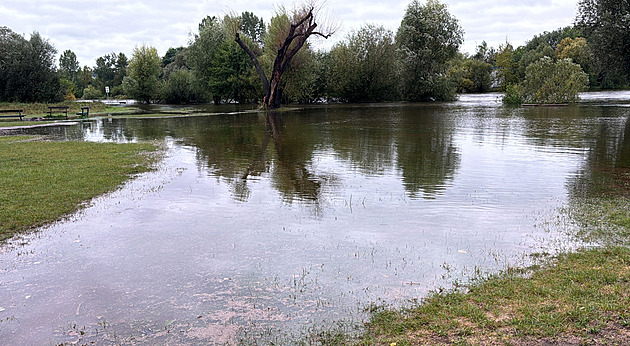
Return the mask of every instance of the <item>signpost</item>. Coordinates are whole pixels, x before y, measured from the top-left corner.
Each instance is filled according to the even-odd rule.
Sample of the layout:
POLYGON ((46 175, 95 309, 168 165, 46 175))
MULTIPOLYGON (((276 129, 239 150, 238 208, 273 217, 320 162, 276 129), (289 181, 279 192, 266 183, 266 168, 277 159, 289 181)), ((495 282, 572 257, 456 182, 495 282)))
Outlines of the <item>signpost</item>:
POLYGON ((110 90, 109 86, 105 86, 106 96, 107 94, 107 99, 109 99, 109 94, 110 90))

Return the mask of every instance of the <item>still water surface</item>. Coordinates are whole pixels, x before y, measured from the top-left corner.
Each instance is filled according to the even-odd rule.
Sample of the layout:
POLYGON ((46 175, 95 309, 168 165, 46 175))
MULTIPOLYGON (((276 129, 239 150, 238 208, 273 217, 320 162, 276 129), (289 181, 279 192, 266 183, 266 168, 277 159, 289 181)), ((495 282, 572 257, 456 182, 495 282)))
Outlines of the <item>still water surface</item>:
POLYGON ((116 192, 94 200, 88 208, 69 218, 0 248, 0 339, 2 344, 115 343, 218 344, 257 339, 284 342, 313 328, 361 321, 365 316, 362 309, 372 303, 399 304, 481 274, 528 262, 527 254, 574 246, 567 232, 572 226, 562 220, 559 209, 570 199, 589 194, 589 178, 594 170, 630 168, 630 92, 587 94, 580 105, 561 108, 506 108, 497 103, 498 94, 468 95, 453 103, 320 106, 284 112, 272 119, 234 107, 191 109, 200 115, 175 118, 95 119, 73 127, 28 130, 57 139, 124 142, 153 140, 166 146, 165 157, 156 171, 141 175, 116 192))

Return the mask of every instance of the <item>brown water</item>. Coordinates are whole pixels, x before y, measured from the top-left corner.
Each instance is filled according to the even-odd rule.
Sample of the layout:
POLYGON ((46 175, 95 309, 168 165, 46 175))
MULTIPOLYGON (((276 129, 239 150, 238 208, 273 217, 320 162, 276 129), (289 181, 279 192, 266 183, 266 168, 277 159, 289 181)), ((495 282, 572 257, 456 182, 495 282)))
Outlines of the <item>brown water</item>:
MULTIPOLYGON (((566 231, 572 225, 559 221, 559 210, 570 198, 589 193, 589 178, 594 170, 630 168, 630 92, 586 94, 581 105, 561 108, 506 108, 497 103, 495 94, 464 96, 454 103, 321 106, 285 112, 268 122, 264 116, 227 107, 230 114, 159 119, 96 119, 71 128, 28 130, 54 138, 99 141, 156 141, 165 143, 167 152, 157 171, 141 175, 114 193, 96 199, 82 212, 28 236, 14 239, 0 249, 0 344, 16 345, 72 343, 125 344, 221 344, 241 341, 285 343, 317 328, 336 325, 352 326, 366 317, 362 309, 370 304, 402 304, 438 288, 466 282, 470 277, 529 262, 526 254, 574 247, 566 231)), ((192 111, 218 113, 227 110, 209 108, 192 111)))

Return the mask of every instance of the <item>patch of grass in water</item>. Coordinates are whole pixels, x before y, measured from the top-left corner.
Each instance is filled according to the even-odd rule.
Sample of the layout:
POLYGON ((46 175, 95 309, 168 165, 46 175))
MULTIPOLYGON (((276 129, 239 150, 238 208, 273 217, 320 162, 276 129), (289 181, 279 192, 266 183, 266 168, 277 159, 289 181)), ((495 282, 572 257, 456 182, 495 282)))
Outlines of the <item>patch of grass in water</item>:
POLYGON ((0 206, 0 241, 9 238, 16 233, 49 223, 77 210, 85 203, 94 197, 113 190, 133 175, 150 170, 156 159, 156 155, 149 155, 158 147, 149 143, 139 143, 123 144, 80 142, 58 142, 42 141, 35 137, 21 136, 17 137, 0 137, 0 206))

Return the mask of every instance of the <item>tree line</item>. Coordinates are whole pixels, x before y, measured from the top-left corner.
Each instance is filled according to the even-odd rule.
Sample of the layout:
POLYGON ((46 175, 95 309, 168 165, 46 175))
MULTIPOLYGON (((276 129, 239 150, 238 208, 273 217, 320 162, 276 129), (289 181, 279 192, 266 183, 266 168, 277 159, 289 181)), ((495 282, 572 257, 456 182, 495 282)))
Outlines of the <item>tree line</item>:
MULTIPOLYGON (((284 67, 282 79, 277 81, 279 103, 330 101, 349 102, 424 101, 453 100, 458 93, 504 90, 508 100, 536 102, 551 95, 568 95, 559 101, 572 98, 571 90, 628 88, 630 72, 630 25, 627 21, 630 11, 629 0, 580 0, 574 25, 534 36, 525 45, 515 48, 508 41, 496 48, 481 42, 473 55, 458 52, 463 40, 463 29, 444 4, 436 0, 421 1, 413 0, 408 6, 396 33, 376 24, 367 24, 348 35, 327 52, 317 51, 305 40, 284 67), (561 91, 557 85, 570 85, 561 91), (553 74, 558 80, 547 80, 553 74)), ((249 12, 204 18, 186 46, 171 48, 161 58, 154 47, 143 45, 135 48, 130 59, 123 53, 110 53, 98 58, 94 67, 81 66, 72 50, 61 52, 58 67, 54 58, 57 52, 52 44, 35 32, 27 39, 5 27, 0 27, 0 101, 41 102, 103 97, 107 85, 112 97, 130 97, 146 102, 185 103, 253 103, 260 102, 266 91, 261 71, 271 71, 296 16, 280 7, 267 25, 259 16, 249 12)), ((287 47, 290 52, 296 43, 291 41, 287 47)))

